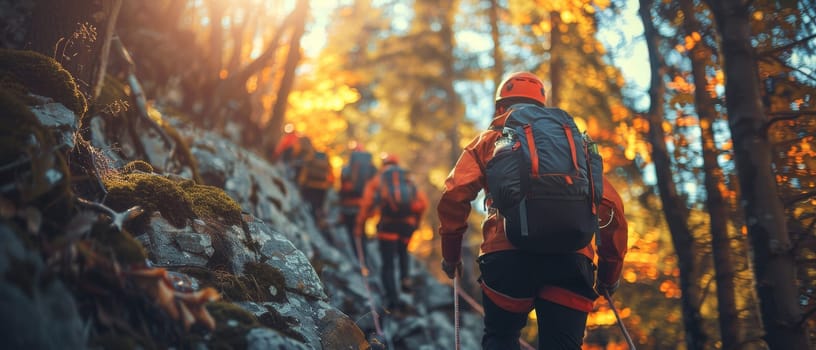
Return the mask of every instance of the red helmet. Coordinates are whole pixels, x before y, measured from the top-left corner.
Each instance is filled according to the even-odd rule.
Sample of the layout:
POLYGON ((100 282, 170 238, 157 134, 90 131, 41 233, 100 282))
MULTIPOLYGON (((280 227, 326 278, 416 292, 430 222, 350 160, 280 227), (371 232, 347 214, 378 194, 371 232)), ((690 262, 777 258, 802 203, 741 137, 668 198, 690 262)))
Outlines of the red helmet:
POLYGON ((382 165, 394 165, 398 164, 399 160, 397 156, 393 154, 384 152, 382 154, 381 152, 381 157, 382 165))
POLYGON ((543 82, 535 75, 529 72, 517 72, 509 75, 499 86, 496 92, 495 101, 498 102, 504 99, 514 97, 521 97, 531 99, 536 101, 543 105, 546 101, 546 96, 543 82))

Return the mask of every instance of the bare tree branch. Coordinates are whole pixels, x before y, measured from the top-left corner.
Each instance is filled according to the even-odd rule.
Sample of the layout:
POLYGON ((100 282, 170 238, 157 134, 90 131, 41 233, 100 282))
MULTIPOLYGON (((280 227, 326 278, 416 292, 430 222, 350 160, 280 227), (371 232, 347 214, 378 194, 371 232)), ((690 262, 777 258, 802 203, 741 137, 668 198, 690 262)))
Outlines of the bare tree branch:
POLYGON ((771 55, 780 52, 785 51, 799 45, 806 43, 812 39, 816 38, 816 34, 813 34, 806 37, 790 43, 779 47, 773 48, 757 53, 757 56, 761 58, 762 57, 771 55))

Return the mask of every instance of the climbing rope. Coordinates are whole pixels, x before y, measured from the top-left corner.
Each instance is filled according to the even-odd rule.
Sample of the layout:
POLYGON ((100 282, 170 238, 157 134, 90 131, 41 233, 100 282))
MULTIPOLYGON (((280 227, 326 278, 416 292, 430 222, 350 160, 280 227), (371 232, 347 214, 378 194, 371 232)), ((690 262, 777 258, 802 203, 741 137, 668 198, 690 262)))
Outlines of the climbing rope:
POLYGON ((460 350, 460 316, 459 299, 458 295, 459 291, 459 276, 455 275, 453 280, 454 298, 454 320, 455 342, 455 349, 460 350))
POLYGON ((379 318, 379 314, 377 313, 372 293, 369 286, 368 281, 368 276, 369 272, 364 262, 363 249, 360 237, 355 236, 355 244, 357 252, 358 259, 360 266, 361 277, 365 288, 376 332, 378 336, 383 337, 382 329, 380 325, 379 318))
MULTIPOLYGON (((454 286, 455 296, 454 300, 455 316, 455 324, 457 341, 458 343, 459 337, 458 331, 459 331, 457 324, 459 320, 458 311, 459 313, 458 300, 457 296, 462 298, 470 307, 482 316, 484 316, 484 310, 482 306, 473 298, 460 288, 458 288, 458 276, 455 276, 454 281, 454 286)), ((525 341, 519 338, 520 347, 526 350, 535 350, 535 348, 525 341)))
POLYGON ((608 302, 609 306, 613 312, 616 318, 618 325, 621 330, 628 345, 630 350, 637 350, 632 340, 630 335, 624 325, 613 302, 609 291, 605 290, 604 295, 608 302))

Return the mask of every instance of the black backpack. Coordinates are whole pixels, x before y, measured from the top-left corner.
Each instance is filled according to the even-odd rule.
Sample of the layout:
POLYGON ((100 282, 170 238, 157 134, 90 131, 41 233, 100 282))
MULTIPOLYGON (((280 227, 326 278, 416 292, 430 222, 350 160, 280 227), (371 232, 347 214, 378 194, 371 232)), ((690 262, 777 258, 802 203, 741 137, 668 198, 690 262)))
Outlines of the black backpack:
POLYGON ((376 175, 377 170, 373 164, 371 153, 362 151, 353 151, 350 156, 349 163, 342 168, 341 173, 341 186, 340 195, 343 197, 362 197, 366 182, 376 175))
POLYGON ((302 188, 323 189, 328 189, 332 184, 328 181, 331 170, 331 165, 325 152, 314 152, 311 159, 306 160, 302 167, 298 178, 298 182, 302 188))
POLYGON ((515 104, 511 109, 502 130, 503 135, 497 140, 493 158, 485 165, 486 181, 492 204, 504 218, 505 233, 509 241, 519 249, 540 253, 566 253, 573 252, 586 246, 598 230, 597 209, 602 198, 602 188, 603 162, 594 145, 587 136, 580 133, 571 116, 561 109, 541 107, 530 104, 515 104))
POLYGON ((406 170, 394 165, 384 169, 380 176, 380 190, 378 197, 382 217, 403 218, 414 214, 412 210, 412 205, 417 195, 416 185, 411 181, 406 170))

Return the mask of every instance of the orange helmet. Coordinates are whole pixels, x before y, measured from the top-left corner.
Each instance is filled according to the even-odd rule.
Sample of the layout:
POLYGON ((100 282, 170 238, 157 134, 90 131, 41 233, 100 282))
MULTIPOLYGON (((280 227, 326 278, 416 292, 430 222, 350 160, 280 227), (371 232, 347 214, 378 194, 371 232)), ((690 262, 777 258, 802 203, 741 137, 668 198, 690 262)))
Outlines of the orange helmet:
POLYGON ((382 154, 381 152, 381 157, 382 165, 394 165, 398 164, 399 160, 397 156, 393 154, 384 152, 382 154))
POLYGON ((496 92, 495 101, 498 102, 504 99, 514 97, 521 97, 531 99, 538 102, 543 105, 546 101, 546 96, 543 82, 535 75, 529 72, 517 72, 509 75, 499 86, 496 92))

